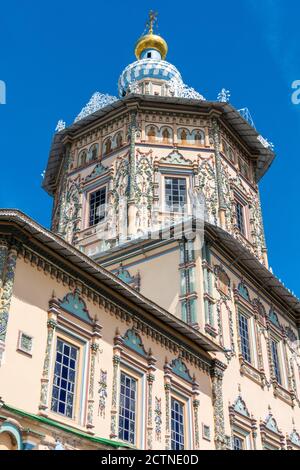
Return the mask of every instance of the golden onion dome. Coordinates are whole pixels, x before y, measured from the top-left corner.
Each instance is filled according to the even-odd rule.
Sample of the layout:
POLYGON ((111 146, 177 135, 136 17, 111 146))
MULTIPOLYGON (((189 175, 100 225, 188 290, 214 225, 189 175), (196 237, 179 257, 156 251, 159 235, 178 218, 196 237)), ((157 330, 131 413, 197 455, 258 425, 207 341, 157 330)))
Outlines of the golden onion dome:
POLYGON ((160 53, 163 60, 165 59, 168 51, 168 46, 165 40, 160 36, 149 32, 149 33, 141 37, 137 42, 135 48, 135 55, 138 60, 140 59, 142 52, 146 50, 147 49, 154 49, 158 51, 160 53))

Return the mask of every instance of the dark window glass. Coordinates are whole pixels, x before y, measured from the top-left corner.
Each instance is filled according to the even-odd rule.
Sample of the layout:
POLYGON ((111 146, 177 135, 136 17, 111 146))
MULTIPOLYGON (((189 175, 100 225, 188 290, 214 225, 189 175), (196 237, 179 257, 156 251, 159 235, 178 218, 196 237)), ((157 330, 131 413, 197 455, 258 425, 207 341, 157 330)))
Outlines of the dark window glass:
POLYGON ((135 444, 136 436, 136 402, 137 384, 137 380, 130 376, 122 372, 121 371, 120 382, 120 395, 119 418, 119 439, 135 444))
POLYGON ((241 437, 235 436, 233 438, 233 450, 244 450, 244 443, 243 439, 239 438, 241 437))
POLYGON ((91 226, 95 225, 105 218, 105 214, 106 192, 106 187, 103 187, 90 195, 90 199, 89 222, 89 226, 91 226))
POLYGON ((272 359, 273 363, 274 373, 277 381, 281 386, 282 382, 280 369, 280 365, 278 351, 278 345, 276 341, 272 340, 271 343, 272 359))
POLYGON ((184 405, 180 402, 174 398, 171 399, 171 450, 184 450, 184 405))
POLYGON ((241 350, 243 358, 248 362, 251 363, 250 340, 249 342, 248 319, 244 315, 240 314, 239 313, 239 331, 241 343, 241 350))
POLYGON ((236 202, 236 211, 237 225, 240 232, 244 235, 245 233, 244 214, 244 209, 243 205, 238 202, 236 202))
POLYGON ((165 178, 165 201, 166 207, 169 211, 174 212, 178 212, 183 211, 185 205, 187 201, 186 192, 186 178, 165 178))
POLYGON ((78 348, 75 347, 58 338, 57 341, 56 352, 56 359, 54 367, 54 373, 52 393, 51 410, 55 412, 60 413, 72 419, 73 413, 75 380, 77 364, 78 348))

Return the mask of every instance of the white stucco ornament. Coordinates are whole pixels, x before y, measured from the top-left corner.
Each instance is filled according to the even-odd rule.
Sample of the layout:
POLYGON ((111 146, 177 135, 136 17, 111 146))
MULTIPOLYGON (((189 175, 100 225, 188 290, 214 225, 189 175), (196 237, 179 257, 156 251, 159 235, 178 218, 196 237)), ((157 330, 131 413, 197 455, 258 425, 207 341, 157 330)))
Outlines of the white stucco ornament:
POLYGON ((222 88, 222 89, 219 93, 217 98, 219 102, 229 102, 230 97, 231 95, 230 91, 225 89, 226 88, 222 88))
POLYGON ((59 132, 65 129, 66 128, 66 124, 65 121, 61 120, 59 120, 55 129, 56 132, 59 132))
POLYGON ((201 100, 205 100, 205 98, 193 88, 189 87, 181 80, 177 77, 173 77, 168 83, 170 92, 173 96, 183 98, 201 100))
POLYGON ((104 107, 109 105, 118 100, 119 99, 114 96, 112 96, 107 94, 103 94, 99 92, 95 92, 92 96, 88 103, 83 107, 81 111, 75 119, 74 122, 76 122, 95 112, 104 107))

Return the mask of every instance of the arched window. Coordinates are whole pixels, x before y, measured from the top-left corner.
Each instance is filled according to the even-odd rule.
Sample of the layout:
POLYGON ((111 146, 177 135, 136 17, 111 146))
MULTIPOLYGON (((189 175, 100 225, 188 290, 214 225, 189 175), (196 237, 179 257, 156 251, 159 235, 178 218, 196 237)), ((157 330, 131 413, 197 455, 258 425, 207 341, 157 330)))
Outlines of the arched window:
POLYGON ((89 159, 90 161, 94 161, 97 160, 98 154, 98 144, 94 144, 90 147, 89 154, 89 159))
POLYGON ((162 133, 163 141, 163 143, 169 143, 170 139, 170 133, 168 129, 164 129, 162 133))
POLYGON ((121 133, 118 133, 116 137, 116 148, 120 148, 123 144, 123 140, 122 135, 121 133))
POLYGON ((78 161, 78 166, 82 166, 86 164, 87 160, 87 152, 86 150, 82 150, 79 154, 78 161))
POLYGON ((195 143, 196 145, 200 145, 204 143, 204 139, 203 134, 199 131, 198 130, 195 134, 195 139, 194 137, 195 143))
POLYGON ((154 126, 151 126, 150 129, 149 129, 147 134, 148 138, 149 141, 154 142, 155 140, 156 135, 156 131, 154 126))
POLYGON ((181 133, 180 137, 181 141, 182 144, 186 144, 187 142, 187 133, 185 129, 184 128, 181 132, 181 133))
POLYGON ((111 138, 109 138, 105 141, 104 146, 104 153, 106 154, 110 153, 112 149, 112 145, 111 138))

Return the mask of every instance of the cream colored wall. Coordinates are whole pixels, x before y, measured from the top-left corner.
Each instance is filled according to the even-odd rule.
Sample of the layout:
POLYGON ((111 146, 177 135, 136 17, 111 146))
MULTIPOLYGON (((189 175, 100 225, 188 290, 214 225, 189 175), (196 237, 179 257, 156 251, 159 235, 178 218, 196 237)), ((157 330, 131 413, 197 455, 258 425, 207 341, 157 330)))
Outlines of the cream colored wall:
MULTIPOLYGON (((0 393, 5 403, 13 407, 35 414, 39 414, 39 408, 42 372, 47 338, 47 318, 48 302, 54 290, 56 296, 61 299, 68 293, 70 289, 31 265, 19 258, 17 262, 16 274, 6 339, 5 360, 0 369, 0 393), (33 336, 33 350, 32 357, 17 351, 17 345, 19 330, 33 336)), ((92 302, 85 299, 88 311, 91 317, 97 317, 102 327, 100 343, 100 349, 96 357, 96 363, 94 389, 94 432, 98 437, 110 438, 113 371, 113 341, 117 327, 121 336, 134 325, 126 323, 92 302), (108 394, 106 403, 105 418, 98 416, 98 393, 101 368, 107 371, 108 394)), ((209 375, 191 364, 187 363, 190 374, 195 376, 199 386, 199 395, 200 405, 199 414, 200 444, 202 448, 213 448, 213 413, 211 393, 211 384, 209 375), (209 425, 211 429, 212 440, 209 442, 202 439, 202 423, 209 425)), ((165 425, 164 365, 166 360, 170 362, 177 357, 179 353, 170 352, 145 334, 140 333, 146 352, 151 348, 153 356, 157 359, 153 392, 153 407, 155 402, 155 396, 162 398, 162 438, 161 442, 154 441, 153 448, 165 449, 164 435, 165 425)), ((86 431, 85 422, 80 423, 79 413, 75 421, 64 417, 48 410, 48 416, 53 419, 86 431)), ((62 314, 58 318, 58 326, 54 336, 61 336, 60 327, 63 318, 72 319, 70 315, 62 314)), ((191 386, 174 376, 173 380, 191 391, 191 386)), ((137 362, 140 358, 134 352, 129 353, 137 362)), ((74 319, 74 323, 86 327, 82 322, 74 319)), ((52 350, 51 375, 53 370, 53 362, 54 356, 52 350)), ((88 380, 87 376, 84 390, 88 391, 88 380)), ((168 276, 172 273, 167 270, 164 274, 168 276)), ((82 401, 82 394, 76 400, 82 401)), ((154 281, 149 279, 147 284, 154 281)), ((63 332, 64 337, 69 333, 63 332)), ((50 396, 48 402, 50 408, 50 396)), ((146 410, 146 402, 143 405, 146 410)), ((138 412, 143 409, 139 407, 138 412)))
MULTIPOLYGON (((261 386, 249 378, 241 374, 240 369, 240 363, 238 357, 238 337, 237 306, 231 299, 229 305, 233 315, 233 330, 236 355, 226 362, 223 354, 217 354, 220 360, 228 364, 224 376, 223 386, 224 396, 224 407, 226 422, 226 432, 229 436, 231 431, 229 420, 228 405, 234 403, 240 393, 245 402, 249 412, 257 422, 258 427, 261 420, 264 421, 268 415, 270 406, 279 428, 284 435, 289 434, 293 431, 293 420, 298 433, 300 430, 300 404, 296 402, 294 408, 281 399, 274 396, 272 384, 270 387, 266 386, 262 389, 261 386)), ((236 270, 228 265, 225 259, 219 255, 217 257, 212 255, 212 264, 217 265, 222 264, 231 280, 231 286, 236 288, 241 280, 242 276, 238 274, 236 270)), ((246 284, 249 289, 250 299, 260 297, 268 315, 271 306, 271 302, 267 297, 267 292, 263 291, 263 286, 255 286, 245 279, 246 284)), ((262 358, 267 380, 270 381, 270 369, 265 335, 261 334, 262 350, 262 358)), ((230 338, 229 319, 223 308, 223 316, 224 346, 230 350, 230 338)), ((292 320, 288 321, 281 311, 275 305, 275 310, 278 314, 279 320, 283 327, 292 326, 296 334, 296 326, 292 320)), ((298 358, 298 368, 295 362, 295 374, 298 398, 300 397, 300 386, 299 377, 300 363, 298 358)), ((257 447, 261 449, 261 441, 258 429, 257 447)), ((214 288, 214 293, 215 299, 218 299, 218 292, 214 288)), ((292 356, 287 347, 289 362, 292 356)))
MULTIPOLYGON (((181 312, 179 299, 180 285, 179 268, 180 260, 179 247, 177 242, 171 245, 172 251, 169 252, 164 249, 156 249, 147 251, 142 255, 130 258, 123 261, 123 267, 129 270, 131 276, 135 276, 139 274, 141 279, 140 286, 140 292, 146 297, 150 299, 176 316, 181 317, 181 312)), ((114 270, 119 268, 119 264, 114 264, 106 268, 110 270, 114 270)), ((166 247, 169 251, 170 246, 166 247)))

